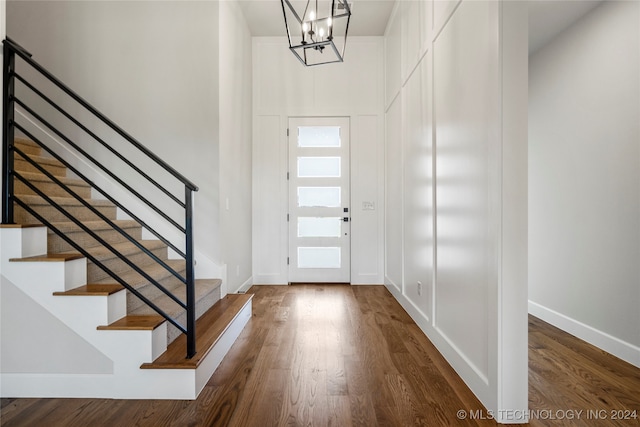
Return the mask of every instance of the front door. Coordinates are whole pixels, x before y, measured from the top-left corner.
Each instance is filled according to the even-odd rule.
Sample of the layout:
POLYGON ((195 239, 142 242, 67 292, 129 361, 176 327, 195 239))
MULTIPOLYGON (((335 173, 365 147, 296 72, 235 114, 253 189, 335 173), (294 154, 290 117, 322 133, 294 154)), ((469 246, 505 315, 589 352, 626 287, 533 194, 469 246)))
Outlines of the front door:
POLYGON ((350 283, 350 273, 349 138, 349 118, 289 118, 289 283, 350 283))

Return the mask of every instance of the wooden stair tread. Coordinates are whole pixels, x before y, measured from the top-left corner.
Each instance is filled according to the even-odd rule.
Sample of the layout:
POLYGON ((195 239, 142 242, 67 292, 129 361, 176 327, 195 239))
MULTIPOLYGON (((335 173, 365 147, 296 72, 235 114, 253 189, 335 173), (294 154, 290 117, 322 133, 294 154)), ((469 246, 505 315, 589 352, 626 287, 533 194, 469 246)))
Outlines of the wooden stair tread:
POLYGON ((253 294, 230 294, 221 299, 196 321, 196 345, 197 353, 190 359, 186 359, 186 335, 182 334, 168 346, 166 351, 153 362, 141 365, 141 369, 196 369, 205 358, 215 344, 247 303, 253 298, 253 294))
POLYGON ((84 258, 83 254, 75 253, 58 253, 56 254, 47 254, 28 257, 22 258, 13 258, 8 261, 12 262, 65 262, 84 258))
POLYGON ((124 287, 118 284, 88 284, 83 286, 66 291, 54 292, 53 295, 58 296, 108 296, 125 289, 124 287))
POLYGON ((162 324, 165 320, 162 316, 156 315, 150 315, 146 316, 126 316, 108 325, 97 327, 98 330, 153 330, 162 324))
POLYGON ((42 224, 35 223, 33 224, 0 224, 0 228, 29 228, 42 227, 46 227, 46 226, 42 224))

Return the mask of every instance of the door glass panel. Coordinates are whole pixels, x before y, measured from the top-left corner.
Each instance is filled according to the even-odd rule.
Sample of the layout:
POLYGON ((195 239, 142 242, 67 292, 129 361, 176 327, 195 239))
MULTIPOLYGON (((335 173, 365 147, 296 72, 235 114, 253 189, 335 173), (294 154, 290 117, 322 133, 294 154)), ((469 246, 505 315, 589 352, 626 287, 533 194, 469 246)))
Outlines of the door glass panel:
POLYGON ((350 223, 343 220, 350 215, 343 210, 349 208, 350 191, 349 152, 350 141, 349 118, 345 117, 293 117, 289 119, 288 146, 288 159, 287 170, 289 211, 288 216, 289 258, 287 267, 290 282, 313 283, 347 283, 350 279, 350 223))
POLYGON ((341 187, 297 187, 298 199, 298 207, 341 207, 341 187))
POLYGON ((340 157, 298 157, 298 177, 308 178, 341 177, 341 161, 340 157))
POLYGON ((340 126, 305 126, 303 127, 298 127, 298 146, 311 148, 316 147, 341 147, 340 132, 340 126))
POLYGON ((341 247, 298 247, 298 268, 340 268, 341 264, 341 247))
POLYGON ((298 237, 340 237, 341 231, 342 219, 338 217, 298 217, 298 237))

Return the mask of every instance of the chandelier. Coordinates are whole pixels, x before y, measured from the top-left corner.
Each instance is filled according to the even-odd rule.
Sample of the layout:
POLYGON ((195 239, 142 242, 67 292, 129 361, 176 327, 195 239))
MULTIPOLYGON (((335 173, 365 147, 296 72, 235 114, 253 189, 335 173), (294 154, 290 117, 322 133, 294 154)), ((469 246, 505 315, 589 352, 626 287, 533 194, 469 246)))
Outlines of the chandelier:
POLYGON ((289 0, 281 0, 285 23, 290 49, 299 60, 306 66, 311 66, 343 61, 347 35, 351 13, 351 6, 347 0, 307 0, 303 10, 304 2, 292 1, 300 5, 298 9, 303 13, 299 14, 289 0))

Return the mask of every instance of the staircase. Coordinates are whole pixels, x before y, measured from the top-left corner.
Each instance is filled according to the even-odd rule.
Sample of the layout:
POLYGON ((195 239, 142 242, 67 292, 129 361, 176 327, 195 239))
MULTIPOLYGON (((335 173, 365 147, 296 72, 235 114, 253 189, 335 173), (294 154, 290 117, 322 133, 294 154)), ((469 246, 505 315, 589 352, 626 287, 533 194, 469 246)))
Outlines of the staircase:
MULTIPOLYGON (((101 268, 81 255, 62 237, 38 223, 38 219, 24 208, 16 206, 14 217, 17 225, 3 225, 0 229, 2 267, 3 323, 11 332, 3 331, 2 397, 91 397, 192 399, 196 397, 251 316, 251 295, 228 295, 220 299, 220 279, 196 279, 197 352, 193 358, 185 359, 185 337, 180 331, 112 278, 101 268), (53 357, 45 346, 27 345, 31 353, 25 361, 19 348, 24 340, 52 341, 57 348, 53 357), (95 368, 85 359, 96 359, 95 368), (73 352, 86 356, 79 361, 73 352), (38 324, 32 319, 46 319, 38 324)), ((59 231, 75 242, 178 322, 185 324, 185 310, 149 282, 143 275, 151 277, 180 299, 185 301, 185 284, 153 260, 149 255, 107 224, 16 153, 14 169, 141 269, 145 275, 137 272, 47 202, 27 185, 16 179, 14 193, 59 231)), ((157 240, 142 240, 142 228, 135 220, 117 220, 117 208, 108 201, 91 198, 91 188, 81 180, 68 177, 66 167, 56 160, 42 155, 41 147, 27 139, 16 139, 15 146, 84 198, 104 215, 132 236, 143 247, 184 277, 186 268, 184 259, 169 259, 167 245, 157 240)))

